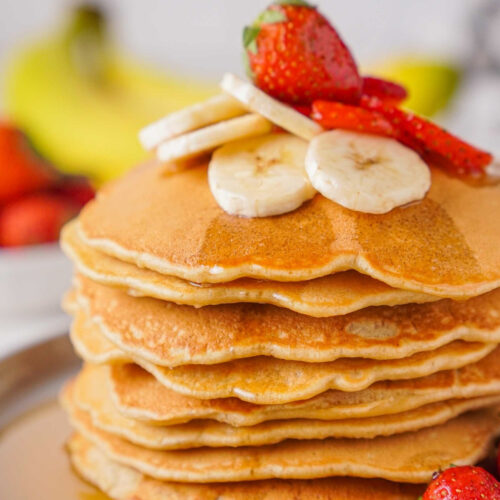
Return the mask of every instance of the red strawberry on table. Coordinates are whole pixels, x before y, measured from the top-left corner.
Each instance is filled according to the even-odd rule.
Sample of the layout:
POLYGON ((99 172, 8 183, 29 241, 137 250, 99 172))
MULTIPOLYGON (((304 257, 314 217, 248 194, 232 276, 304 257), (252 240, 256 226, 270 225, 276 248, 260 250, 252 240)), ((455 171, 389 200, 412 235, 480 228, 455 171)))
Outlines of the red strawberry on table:
POLYGON ((302 0, 279 0, 269 7, 260 15, 252 26, 245 28, 243 39, 246 57, 248 57, 248 70, 255 84, 261 89, 273 97, 291 104, 310 104, 313 100, 320 99, 340 101, 348 103, 358 103, 361 93, 362 81, 351 53, 338 34, 325 17, 314 7, 302 0))
POLYGON ((313 101, 311 117, 325 129, 334 129, 338 128, 342 129, 387 136, 396 136, 396 131, 392 124, 381 115, 379 113, 358 107, 330 101, 313 101))
POLYGON ((374 77, 366 76, 363 79, 362 94, 368 96, 373 97, 377 97, 386 104, 397 105, 401 104, 408 96, 407 90, 402 86, 394 82, 374 77))
POLYGON ((469 144, 448 132, 432 122, 414 114, 384 103, 378 98, 363 96, 360 103, 363 108, 377 112, 390 122, 398 132, 397 138, 401 142, 416 151, 428 162, 442 167, 455 174, 462 175, 483 175, 486 167, 492 163, 493 159, 491 154, 469 144))
POLYGON ((65 177, 62 181, 60 185, 56 188, 55 192, 62 195, 75 202, 79 207, 83 207, 87 203, 95 197, 95 191, 88 180, 83 177, 65 177))
POLYGON ((43 162, 43 160, 34 153, 25 136, 18 129, 6 124, 0 124, 0 204, 32 192, 50 187, 57 181, 58 176, 52 168, 43 162))
POLYGON ((60 230, 64 224, 78 213, 79 209, 78 205, 64 197, 50 194, 36 194, 25 197, 6 205, 0 213, 0 245, 9 247, 30 245, 55 241, 58 239, 60 230))
POLYGON ((500 500, 500 483, 490 474, 484 469, 480 467, 466 466, 460 467, 452 467, 439 474, 429 485, 423 496, 423 500, 500 500))

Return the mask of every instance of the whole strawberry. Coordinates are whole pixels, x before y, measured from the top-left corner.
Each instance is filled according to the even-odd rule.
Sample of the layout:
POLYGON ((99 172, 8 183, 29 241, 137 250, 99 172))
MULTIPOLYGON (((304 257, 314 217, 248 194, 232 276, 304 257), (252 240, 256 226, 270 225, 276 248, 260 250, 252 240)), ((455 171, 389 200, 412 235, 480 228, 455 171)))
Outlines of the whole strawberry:
POLYGON ((77 215, 80 207, 74 202, 64 197, 51 194, 34 194, 19 199, 6 205, 0 213, 0 246, 13 247, 53 242, 57 240, 62 226, 69 220, 77 215))
POLYGON ((89 180, 83 177, 67 176, 62 181, 54 190, 55 193, 63 196, 74 202, 81 208, 87 203, 95 197, 95 191, 89 181, 89 180))
POLYGON ((27 194, 40 190, 48 188, 56 184, 58 180, 59 175, 39 157, 33 151, 24 135, 17 128, 5 123, 0 123, 0 205, 27 194))
POLYGON ((340 101, 348 103, 357 103, 361 95, 362 81, 351 53, 336 31, 319 11, 302 0, 278 0, 262 13, 252 26, 245 28, 243 39, 248 65, 248 72, 256 85, 271 96, 291 104, 308 104, 319 99, 340 101))
POLYGON ((460 467, 452 467, 442 472, 431 482, 423 496, 423 500, 500 500, 500 483, 490 474, 484 469, 480 467, 466 466, 460 467))

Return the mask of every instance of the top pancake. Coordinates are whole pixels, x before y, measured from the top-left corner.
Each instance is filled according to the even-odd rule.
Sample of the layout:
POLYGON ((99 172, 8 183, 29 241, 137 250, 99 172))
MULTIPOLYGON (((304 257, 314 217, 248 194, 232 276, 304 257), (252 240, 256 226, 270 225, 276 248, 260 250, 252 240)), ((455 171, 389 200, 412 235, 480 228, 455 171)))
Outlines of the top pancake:
POLYGON ((342 315, 371 306, 432 302, 440 298, 428 294, 392 288, 386 284, 367 276, 351 270, 311 280, 298 282, 279 282, 242 278, 230 282, 200 285, 179 278, 158 273, 112 257, 85 245, 78 236, 76 221, 65 226, 61 236, 61 246, 81 274, 101 284, 128 289, 131 294, 149 296, 166 301, 198 307, 209 305, 244 302, 255 303, 266 303, 290 309, 309 316, 322 317, 342 315))
POLYGON ((420 202, 380 215, 366 214, 348 210, 319 195, 293 212, 275 217, 247 219, 229 215, 218 206, 209 189, 205 165, 171 175, 165 175, 153 164, 147 164, 108 186, 85 208, 80 217, 80 234, 85 243, 110 255, 162 273, 201 283, 226 282, 243 276, 280 281, 303 281, 349 269, 355 269, 395 287, 451 297, 475 296, 500 286, 500 217, 500 186, 473 187, 438 171, 433 171, 431 188, 426 198, 420 202))

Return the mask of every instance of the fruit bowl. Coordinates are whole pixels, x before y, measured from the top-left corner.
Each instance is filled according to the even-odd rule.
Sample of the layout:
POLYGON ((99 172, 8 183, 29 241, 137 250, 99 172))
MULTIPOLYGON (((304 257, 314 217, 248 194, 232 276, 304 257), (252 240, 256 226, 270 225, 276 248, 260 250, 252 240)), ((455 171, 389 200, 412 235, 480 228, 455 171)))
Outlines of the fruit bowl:
POLYGON ((5 319, 26 314, 54 313, 58 311, 62 295, 68 289, 71 279, 71 265, 56 243, 52 243, 13 249, 0 249, 0 318, 5 319))

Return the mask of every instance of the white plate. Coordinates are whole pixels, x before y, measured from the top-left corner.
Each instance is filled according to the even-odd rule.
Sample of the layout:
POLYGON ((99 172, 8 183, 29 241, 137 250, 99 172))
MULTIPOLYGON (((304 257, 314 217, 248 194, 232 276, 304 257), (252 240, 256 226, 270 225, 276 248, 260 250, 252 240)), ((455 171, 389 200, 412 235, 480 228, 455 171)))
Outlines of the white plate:
POLYGON ((11 319, 17 317, 26 317, 26 315, 55 314, 60 311, 60 304, 62 296, 71 284, 72 265, 59 248, 57 243, 14 249, 0 249, 0 319, 11 319))

